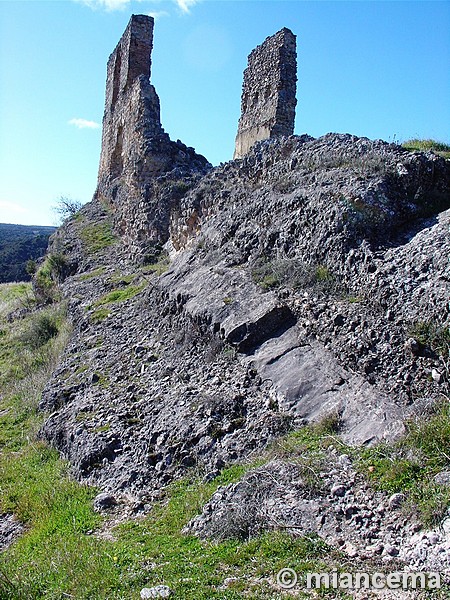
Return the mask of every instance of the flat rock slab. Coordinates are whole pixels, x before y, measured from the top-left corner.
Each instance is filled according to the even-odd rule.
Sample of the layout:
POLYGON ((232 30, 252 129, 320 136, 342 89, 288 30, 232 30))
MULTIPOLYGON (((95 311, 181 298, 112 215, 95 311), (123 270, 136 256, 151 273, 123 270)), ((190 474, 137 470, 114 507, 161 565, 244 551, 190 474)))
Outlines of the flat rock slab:
POLYGON ((293 324, 294 318, 289 308, 281 304, 273 293, 261 294, 261 289, 250 280, 248 274, 244 270, 217 266, 201 266, 194 270, 180 269, 168 273, 161 280, 161 286, 194 319, 209 323, 214 331, 219 332, 224 340, 236 346, 239 351, 248 352, 277 332, 293 324))
POLYGON ((404 412, 390 402, 388 397, 372 386, 360 376, 341 367, 329 352, 321 345, 315 341, 302 342, 298 328, 293 326, 278 337, 274 337, 263 344, 250 356, 244 360, 256 369, 263 380, 269 380, 272 384, 280 410, 289 414, 311 421, 317 421, 330 414, 338 414, 342 421, 343 427, 342 436, 345 441, 352 444, 365 444, 384 439, 393 439, 403 431, 404 412))

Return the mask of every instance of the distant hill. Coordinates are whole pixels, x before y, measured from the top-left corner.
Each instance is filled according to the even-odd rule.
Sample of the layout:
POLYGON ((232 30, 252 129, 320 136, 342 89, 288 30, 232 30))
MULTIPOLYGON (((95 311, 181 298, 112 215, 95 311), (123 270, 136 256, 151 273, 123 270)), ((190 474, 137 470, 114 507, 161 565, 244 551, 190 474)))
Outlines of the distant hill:
POLYGON ((26 264, 28 260, 33 259, 34 260, 44 255, 47 248, 49 236, 55 231, 56 227, 48 226, 29 226, 10 224, 0 224, 0 283, 15 281, 22 281, 29 280, 30 276, 26 271, 26 264))

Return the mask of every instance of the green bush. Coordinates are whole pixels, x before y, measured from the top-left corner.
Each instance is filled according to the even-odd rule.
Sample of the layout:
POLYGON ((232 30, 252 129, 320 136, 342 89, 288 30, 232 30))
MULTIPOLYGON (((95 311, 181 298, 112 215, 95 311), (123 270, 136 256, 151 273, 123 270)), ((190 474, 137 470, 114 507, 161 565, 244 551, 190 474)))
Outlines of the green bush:
POLYGON ((41 347, 50 340, 58 335, 59 330, 55 319, 47 314, 43 314, 37 313, 32 319, 28 329, 23 333, 22 338, 23 342, 29 345, 30 348, 37 349, 41 347))
POLYGON ((34 290, 38 300, 45 303, 54 301, 59 299, 59 295, 57 286, 63 279, 66 274, 68 265, 66 257, 61 254, 49 254, 42 265, 40 266, 35 275, 34 282, 34 290))

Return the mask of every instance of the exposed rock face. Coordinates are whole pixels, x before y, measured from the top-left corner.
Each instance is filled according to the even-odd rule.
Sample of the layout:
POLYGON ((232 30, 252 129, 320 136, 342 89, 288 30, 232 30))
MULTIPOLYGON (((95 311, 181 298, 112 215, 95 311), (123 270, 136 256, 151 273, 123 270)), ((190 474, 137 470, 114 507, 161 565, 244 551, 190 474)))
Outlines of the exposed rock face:
POLYGON ((6 513, 8 514, 0 514, 0 553, 6 549, 23 533, 25 529, 23 525, 20 521, 16 519, 14 515, 6 513))
POLYGON ((235 147, 234 158, 243 158, 255 142, 276 137, 293 135, 294 129, 296 98, 297 66, 296 55, 296 37, 288 28, 283 29, 265 40, 263 44, 252 51, 248 59, 248 66, 245 70, 241 103, 241 113, 235 147))
MULTIPOLYGON (((285 121, 278 114, 285 85, 282 58, 270 82, 266 114, 274 118, 271 127, 250 112, 243 114, 240 147, 246 147, 244 158, 213 169, 192 151, 170 141, 160 125, 157 96, 149 82, 152 20, 135 16, 110 60, 99 185, 96 199, 58 231, 52 249, 65 257, 68 275, 62 286, 73 324, 73 334, 64 357, 43 394, 41 408, 50 413, 40 433, 69 459, 76 478, 102 487, 108 498, 134 494, 136 511, 147 511, 166 485, 195 467, 212 480, 225 465, 260 455, 279 437, 325 417, 338 424, 340 437, 351 445, 396 439, 405 421, 448 393, 448 328, 450 324, 449 288, 450 162, 431 153, 412 153, 396 145, 340 134, 283 137, 292 123, 295 97, 286 103, 285 121), (135 266, 136 249, 155 241, 166 241, 166 271, 161 274, 162 255, 154 251, 152 267, 135 266), (120 236, 109 246, 93 235, 107 231, 111 214, 120 236), (253 143, 261 131, 276 138, 253 143)), ((315 469, 304 469, 280 459, 248 473, 240 482, 219 490, 187 529, 204 537, 221 535, 230 524, 244 537, 278 525, 297 532, 315 531, 353 557, 409 560, 415 565, 448 570, 449 526, 430 552, 410 541, 417 525, 403 522, 400 499, 371 491, 346 457, 330 446, 315 469)), ((254 61, 287 53, 292 71, 293 34, 284 29, 256 52, 254 61)), ((256 87, 265 79, 252 70, 246 78, 257 77, 256 87)))
POLYGON ((178 180, 197 172, 204 172, 209 166, 207 160, 180 142, 172 142, 160 123, 160 103, 154 87, 150 84, 151 60, 154 21, 152 17, 141 15, 133 15, 121 39, 108 60, 105 109, 103 120, 102 145, 96 197, 113 204, 115 212, 115 226, 130 248, 130 255, 140 252, 139 242, 167 241, 167 212, 171 207, 170 203, 153 202, 158 186, 154 183, 158 177, 176 169, 173 178, 178 180))
MULTIPOLYGON (((76 476, 109 489, 156 490, 194 465, 211 471, 256 451, 287 430, 334 413, 341 417, 343 439, 350 443, 372 443, 401 433, 404 417, 422 408, 421 399, 439 399, 446 384, 431 377, 433 371, 445 373, 445 359, 418 342, 414 353, 407 343, 417 322, 432 322, 436 328, 448 326, 450 317, 448 303, 449 211, 438 211, 450 206, 448 162, 432 154, 413 154, 395 145, 345 135, 331 134, 315 140, 307 136, 259 142, 242 161, 234 161, 212 170, 178 200, 178 208, 170 214, 170 242, 173 259, 167 272, 158 277, 129 266, 126 271, 132 278, 123 279, 115 273, 123 248, 121 242, 102 255, 84 257, 76 236, 82 219, 67 225, 60 235, 64 241, 59 250, 79 265, 78 272, 63 283, 74 324, 74 335, 65 359, 44 394, 42 408, 53 412, 42 432, 70 460, 76 476), (95 300, 113 290, 126 291, 129 285, 144 289, 126 302, 102 305, 104 313, 98 321, 95 300)), ((82 209, 86 223, 100 219, 95 203, 82 209)))

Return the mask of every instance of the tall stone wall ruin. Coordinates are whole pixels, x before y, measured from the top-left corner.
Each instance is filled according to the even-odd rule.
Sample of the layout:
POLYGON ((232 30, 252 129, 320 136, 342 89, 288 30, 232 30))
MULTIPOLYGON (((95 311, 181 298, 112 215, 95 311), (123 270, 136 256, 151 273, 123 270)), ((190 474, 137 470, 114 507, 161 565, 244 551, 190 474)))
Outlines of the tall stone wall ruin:
POLYGON ((188 177, 194 173, 204 173, 210 166, 206 159, 179 141, 172 142, 160 123, 160 105, 158 96, 150 80, 154 21, 152 17, 141 15, 133 15, 122 37, 108 60, 105 105, 102 134, 102 144, 96 198, 103 199, 113 205, 115 230, 120 233, 132 252, 139 253, 141 244, 154 241, 165 242, 168 235, 168 222, 171 205, 160 201, 157 179, 174 172, 174 179, 188 177))
POLYGON ((244 73, 244 78, 241 102, 241 112, 235 146, 234 158, 240 158, 246 155, 255 142, 269 138, 292 135, 294 131, 296 100, 297 67, 296 48, 296 37, 288 28, 283 28, 252 51, 248 58, 248 65, 244 73))
MULTIPOLYGON (((181 198, 197 178, 206 173, 211 167, 207 160, 179 141, 173 143, 163 128, 160 119, 160 102, 155 89, 150 82, 154 21, 152 17, 133 14, 125 31, 108 61, 100 163, 95 198, 106 201, 112 208, 115 231, 120 234, 131 259, 139 261, 154 244, 165 243, 169 237, 171 216, 179 210, 181 198)), ((244 77, 242 100, 242 111, 236 143, 235 159, 244 156, 256 141, 293 134, 296 102, 296 39, 292 32, 285 28, 267 39, 250 54, 244 77)))

